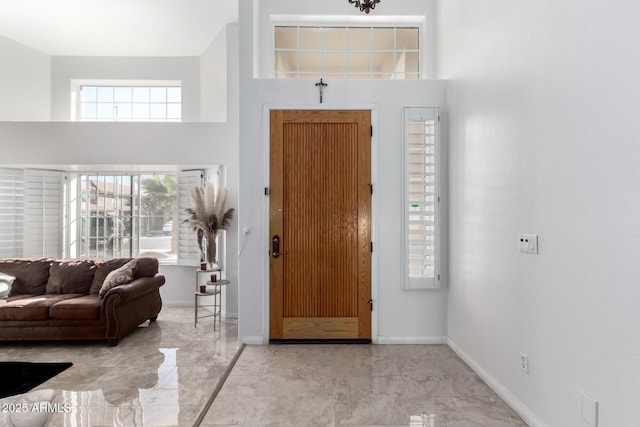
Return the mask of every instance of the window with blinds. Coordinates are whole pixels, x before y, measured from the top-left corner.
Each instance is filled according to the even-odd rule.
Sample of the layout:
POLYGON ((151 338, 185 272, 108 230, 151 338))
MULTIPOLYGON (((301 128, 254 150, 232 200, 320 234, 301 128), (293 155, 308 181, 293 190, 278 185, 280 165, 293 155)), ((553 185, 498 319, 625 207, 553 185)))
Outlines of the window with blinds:
POLYGON ((178 264, 183 265, 197 265, 200 261, 200 254, 197 243, 195 234, 184 221, 187 219, 188 215, 184 210, 190 206, 189 193, 191 188, 203 186, 204 180, 204 172, 201 170, 187 171, 179 172, 178 177, 178 217, 179 221, 178 258, 178 264))
POLYGON ((24 193, 24 174, 22 170, 4 169, 0 169, 0 258, 22 257, 23 253, 24 193))
POLYGON ((23 257, 49 257, 58 258, 62 256, 62 240, 63 208, 64 204, 63 195, 65 172, 57 171, 35 170, 25 170, 24 175, 24 242, 23 257))
MULTIPOLYGON (((183 210, 189 206, 189 188, 202 186, 206 179, 213 181, 217 187, 220 183, 220 167, 212 167, 211 169, 161 174, 104 174, 95 172, 68 174, 63 172, 32 169, 0 169, 0 258, 23 257, 98 257, 102 258, 148 256, 156 257, 162 262, 197 266, 200 256, 194 233, 182 221, 187 217, 183 210)), ((224 260, 224 240, 219 240, 218 258, 224 260)))
POLYGON ((434 108, 405 108, 404 164, 405 186, 404 208, 405 214, 405 261, 406 275, 404 283, 405 289, 439 289, 438 263, 439 259, 438 207, 439 203, 438 184, 438 110, 434 108))
MULTIPOLYGON (((184 210, 190 206, 189 192, 194 187, 203 187, 207 181, 212 181, 216 189, 221 185, 220 178, 220 167, 214 167, 209 169, 203 170, 183 171, 178 173, 178 213, 179 223, 178 264, 183 265, 191 265, 195 266, 199 264, 201 259, 201 255, 198 246, 195 232, 184 222, 188 216, 184 210)), ((220 241, 225 237, 219 235, 217 238, 218 256, 219 264, 223 266, 225 244, 224 240, 220 241)))

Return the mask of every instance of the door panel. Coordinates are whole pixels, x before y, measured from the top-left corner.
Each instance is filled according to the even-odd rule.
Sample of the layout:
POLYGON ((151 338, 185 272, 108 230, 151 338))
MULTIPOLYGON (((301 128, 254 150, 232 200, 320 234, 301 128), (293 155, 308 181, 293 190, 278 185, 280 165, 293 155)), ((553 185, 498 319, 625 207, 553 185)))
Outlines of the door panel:
POLYGON ((271 257, 270 267, 271 293, 271 339, 371 338, 369 298, 371 291, 370 216, 370 111, 271 111, 271 197, 270 219, 271 237, 278 236, 281 255, 271 257))

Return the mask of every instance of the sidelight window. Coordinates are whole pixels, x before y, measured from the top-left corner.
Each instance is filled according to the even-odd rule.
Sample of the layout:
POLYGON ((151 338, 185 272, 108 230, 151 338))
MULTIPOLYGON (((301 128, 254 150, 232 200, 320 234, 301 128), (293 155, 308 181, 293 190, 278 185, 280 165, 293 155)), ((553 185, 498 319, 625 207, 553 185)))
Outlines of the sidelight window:
POLYGON ((405 108, 404 164, 405 188, 404 200, 405 232, 405 266, 406 270, 405 289, 439 289, 439 284, 439 200, 440 202, 438 176, 439 172, 438 125, 438 110, 434 108, 405 108))

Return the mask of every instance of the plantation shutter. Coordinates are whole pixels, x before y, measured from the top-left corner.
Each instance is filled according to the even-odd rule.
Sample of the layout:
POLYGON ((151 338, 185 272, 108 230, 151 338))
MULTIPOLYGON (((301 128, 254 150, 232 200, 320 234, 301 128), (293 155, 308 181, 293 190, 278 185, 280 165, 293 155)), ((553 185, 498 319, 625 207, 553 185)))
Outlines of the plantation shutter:
POLYGON ((201 187, 204 183, 204 172, 199 169, 194 171, 183 171, 178 173, 178 227, 178 265, 198 265, 200 261, 200 253, 197 244, 196 235, 184 221, 188 216, 184 210, 190 206, 189 197, 189 192, 192 187, 201 187))
POLYGON ((405 108, 405 141, 404 146, 405 196, 404 200, 405 218, 405 261, 406 275, 404 283, 406 289, 439 289, 438 267, 439 255, 438 251, 439 241, 438 227, 439 223, 438 210, 439 199, 438 190, 438 178, 439 166, 438 162, 437 129, 438 111, 434 108, 405 108))
POLYGON ((24 202, 25 206, 24 215, 24 257, 51 257, 58 258, 62 256, 62 225, 64 176, 64 172, 39 170, 26 170, 24 174, 24 202))
POLYGON ((4 169, 0 169, 0 258, 23 257, 23 249, 24 191, 24 174, 22 170, 4 169))

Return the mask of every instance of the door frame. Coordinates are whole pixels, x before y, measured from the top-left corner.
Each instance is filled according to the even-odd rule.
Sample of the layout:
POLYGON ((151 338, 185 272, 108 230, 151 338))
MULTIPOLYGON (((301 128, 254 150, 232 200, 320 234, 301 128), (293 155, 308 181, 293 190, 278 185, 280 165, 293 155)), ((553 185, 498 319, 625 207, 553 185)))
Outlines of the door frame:
MULTIPOLYGON (((373 310, 371 314, 371 342, 376 345, 378 341, 378 293, 377 252, 376 248, 377 234, 378 203, 377 190, 378 166, 378 106, 374 104, 336 105, 331 104, 315 105, 298 105, 264 104, 263 109, 263 188, 269 187, 270 183, 270 120, 271 110, 306 110, 310 111, 329 110, 368 110, 371 114, 371 124, 374 130, 371 142, 371 180, 374 189, 371 202, 371 237, 375 249, 371 255, 371 297, 373 301, 373 310)), ((264 255, 263 264, 263 281, 264 285, 263 294, 263 344, 269 344, 270 328, 270 276, 269 257, 264 255)), ((269 197, 263 196, 265 200, 262 213, 264 230, 263 243, 264 254, 268 254, 271 246, 269 231, 270 223, 269 219, 270 205, 269 197)))

